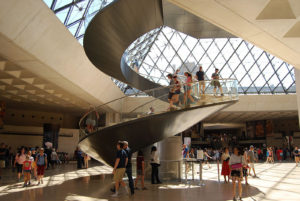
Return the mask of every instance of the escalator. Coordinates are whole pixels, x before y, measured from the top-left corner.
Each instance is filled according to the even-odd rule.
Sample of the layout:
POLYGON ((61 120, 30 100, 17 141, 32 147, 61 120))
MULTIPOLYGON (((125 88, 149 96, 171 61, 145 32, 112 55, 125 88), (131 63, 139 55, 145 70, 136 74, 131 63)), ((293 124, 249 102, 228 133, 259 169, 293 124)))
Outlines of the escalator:
MULTIPOLYGON (((125 96, 102 105, 92 110, 82 117, 79 124, 81 135, 79 146, 83 152, 88 154, 95 159, 112 166, 115 156, 116 143, 120 140, 124 140, 128 141, 133 152, 146 147, 154 143, 175 135, 185 130, 214 113, 225 108, 238 101, 236 80, 227 79, 220 81, 223 88, 224 96, 215 96, 213 88, 210 83, 210 81, 206 81, 206 85, 205 96, 199 94, 199 83, 194 83, 191 85, 194 102, 187 97, 182 96, 184 100, 178 99, 176 104, 170 109, 167 101, 169 90, 175 86, 163 87, 143 77, 130 68, 125 59, 125 51, 132 42, 142 35, 164 24, 162 4, 162 0, 118 0, 103 9, 92 19, 87 28, 84 39, 84 48, 87 56, 94 65, 103 72, 142 91, 149 96, 138 98, 139 94, 135 94, 135 98, 125 96), (106 125, 102 128, 96 125, 89 127, 88 122, 98 122, 96 112, 103 112, 107 107, 119 105, 120 110, 116 118, 115 124, 106 125), (130 104, 130 100, 135 100, 136 102, 130 104)), ((182 95, 185 91, 181 88, 182 95)))

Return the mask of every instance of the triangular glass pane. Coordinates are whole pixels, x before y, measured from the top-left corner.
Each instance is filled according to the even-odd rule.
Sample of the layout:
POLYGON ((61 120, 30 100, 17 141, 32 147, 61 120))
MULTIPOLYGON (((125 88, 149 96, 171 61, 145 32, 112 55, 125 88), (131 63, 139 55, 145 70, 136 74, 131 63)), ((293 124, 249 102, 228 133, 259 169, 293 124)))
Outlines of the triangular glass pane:
POLYGON ((74 1, 72 0, 57 0, 55 6, 54 10, 55 8, 55 10, 67 5, 68 4, 72 3, 74 1))
POLYGON ((241 62, 239 58, 238 58, 236 54, 233 54, 231 58, 229 59, 228 63, 231 68, 231 69, 235 69, 241 62))
POLYGON ((173 48, 168 44, 166 48, 163 53, 163 54, 169 62, 171 61, 175 54, 175 52, 173 48))
POLYGON ((262 75, 260 74, 256 79, 254 82, 255 87, 259 90, 264 86, 266 82, 265 81, 262 75))
POLYGON ((62 11, 61 11, 57 13, 56 14, 56 15, 61 22, 64 23, 68 13, 69 9, 67 9, 62 11))
POLYGON ((178 56, 177 55, 172 59, 171 64, 171 65, 174 69, 178 69, 182 66, 182 62, 178 56))
POLYGON ((252 80, 256 79, 260 73, 260 71, 257 65, 255 63, 249 72, 249 76, 250 76, 252 80))
POLYGON ((199 41, 201 45, 204 49, 206 52, 207 50, 213 41, 213 39, 200 39, 199 41))
POLYGON ((230 42, 234 49, 237 49, 238 47, 242 41, 242 39, 238 38, 230 38, 229 42, 230 42))
POLYGON ((249 53, 245 58, 242 63, 244 67, 245 67, 248 72, 249 70, 253 65, 255 61, 254 60, 253 58, 249 53))
MULTIPOLYGON (((230 77, 232 73, 232 72, 228 64, 226 64, 226 66, 225 64, 221 70, 220 68, 220 77, 225 78, 223 79, 229 78, 230 78, 230 77)), ((217 65, 216 68, 218 68, 217 65)))
POLYGON ((184 44, 179 48, 178 53, 179 57, 180 56, 183 61, 185 61, 189 55, 190 53, 189 49, 187 48, 185 44, 184 44))
POLYGON ((241 65, 239 65, 236 69, 234 73, 235 77, 239 80, 238 81, 242 79, 246 73, 246 72, 243 66, 241 65))
POLYGON ((198 62, 199 62, 199 61, 203 55, 204 54, 204 50, 203 49, 198 42, 196 46, 193 50, 192 53, 198 62))
POLYGON ((156 64, 157 68, 161 70, 162 71, 163 71, 167 68, 168 64, 168 62, 164 57, 160 57, 157 62, 156 64))
POLYGON ((240 83, 241 87, 245 88, 245 89, 251 85, 252 83, 252 81, 250 79, 248 74, 246 74, 246 76, 240 80, 240 83))
POLYGON ((290 74, 288 74, 282 81, 283 85, 286 91, 291 85, 292 85, 294 81, 293 80, 290 74))
POLYGON ((182 40, 180 36, 176 33, 175 33, 171 39, 170 40, 170 41, 172 45, 175 49, 175 51, 177 51, 181 45, 183 41, 182 40))
POLYGON ((272 68, 271 64, 268 64, 265 68, 262 73, 263 73, 263 74, 266 79, 267 80, 271 79, 270 78, 274 73, 273 66, 272 68))
POLYGON ((245 56, 246 56, 249 51, 247 47, 243 41, 236 51, 236 53, 239 57, 242 61, 243 60, 245 56))
POLYGON ((227 38, 216 38, 214 41, 220 50, 222 50, 223 46, 224 47, 228 40, 227 38))
POLYGON ((190 51, 192 50, 198 41, 198 40, 192 37, 189 36, 185 38, 187 39, 184 40, 185 44, 187 44, 188 47, 190 51))
POLYGON ((212 59, 210 60, 214 60, 218 54, 219 52, 219 50, 215 43, 213 42, 210 46, 207 51, 208 56, 212 59))
POLYGON ((284 64, 283 62, 282 65, 278 68, 277 73, 277 74, 281 80, 283 80, 289 72, 285 65, 284 64))
POLYGON ((230 44, 228 42, 222 50, 221 53, 225 58, 227 61, 229 59, 234 52, 234 51, 230 44))
POLYGON ((270 79, 268 82, 269 86, 270 86, 271 90, 274 90, 276 86, 280 83, 276 75, 274 74, 270 79))
POLYGON ((253 56, 255 60, 257 60, 263 52, 264 51, 259 48, 255 46, 254 46, 251 51, 251 53, 253 56))

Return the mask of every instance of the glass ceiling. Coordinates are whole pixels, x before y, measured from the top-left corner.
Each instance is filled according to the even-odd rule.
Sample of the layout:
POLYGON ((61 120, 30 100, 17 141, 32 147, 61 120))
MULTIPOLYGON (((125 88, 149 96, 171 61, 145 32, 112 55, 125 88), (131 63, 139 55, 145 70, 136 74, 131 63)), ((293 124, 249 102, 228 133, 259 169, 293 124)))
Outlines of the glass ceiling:
MULTIPOLYGON (((180 69, 180 75, 187 71, 195 74, 200 64, 203 66, 207 79, 209 79, 215 68, 220 68, 220 77, 237 79, 239 83, 239 92, 243 94, 257 94, 296 93, 295 82, 294 68, 289 64, 253 45, 239 38, 222 38, 196 39, 185 34, 165 26, 154 30, 145 34, 130 45, 126 51, 126 57, 127 61, 133 69, 141 75, 154 82, 164 85, 169 85, 166 76, 169 73, 174 73, 176 69, 180 69)), ((44 0, 47 5, 51 8, 60 20, 79 41, 82 44, 83 37, 87 24, 99 10, 111 3, 114 0, 44 0)), ((116 84, 127 94, 131 94, 138 91, 123 83, 113 79, 116 84)))

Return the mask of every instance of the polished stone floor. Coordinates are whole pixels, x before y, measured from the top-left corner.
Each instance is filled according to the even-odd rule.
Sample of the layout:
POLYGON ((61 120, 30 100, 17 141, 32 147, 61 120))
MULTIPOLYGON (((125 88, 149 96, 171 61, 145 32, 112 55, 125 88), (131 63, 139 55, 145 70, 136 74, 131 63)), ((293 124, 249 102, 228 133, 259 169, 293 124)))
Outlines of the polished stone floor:
MULTIPOLYGON (((128 196, 122 191, 119 198, 110 198, 111 193, 110 190, 112 177, 111 172, 111 168, 103 166, 95 166, 88 169, 76 170, 74 164, 69 164, 53 170, 47 171, 44 184, 37 186, 34 180, 31 187, 23 188, 21 182, 16 182, 13 173, 6 172, 0 184, 0 200, 7 201, 18 200, 27 201, 51 201, 55 200, 78 201, 96 201, 119 200, 148 201, 153 200, 166 201, 170 200, 174 201, 213 200, 232 200, 231 192, 232 192, 231 184, 226 184, 222 182, 218 182, 217 166, 214 165, 209 169, 204 165, 203 176, 205 186, 199 186, 197 171, 194 172, 194 181, 191 180, 192 176, 190 171, 188 175, 189 182, 187 184, 183 178, 183 182, 167 181, 160 185, 152 185, 147 182, 147 186, 148 190, 142 191, 136 191, 135 196, 128 196)), ((261 200, 270 201, 279 201, 300 200, 300 167, 296 167, 293 163, 278 163, 274 164, 256 164, 258 178, 249 178, 249 186, 243 185, 243 196, 245 201, 261 200)), ((197 170, 197 164, 194 169, 197 170)))

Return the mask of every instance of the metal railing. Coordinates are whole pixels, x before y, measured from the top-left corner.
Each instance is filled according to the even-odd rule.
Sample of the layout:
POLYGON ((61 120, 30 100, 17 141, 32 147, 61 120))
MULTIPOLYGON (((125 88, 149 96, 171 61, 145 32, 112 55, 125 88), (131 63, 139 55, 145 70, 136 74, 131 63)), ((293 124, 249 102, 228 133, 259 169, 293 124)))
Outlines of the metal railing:
MULTIPOLYGON (((118 119, 113 123, 120 123, 143 117, 176 110, 180 110, 182 109, 196 107, 238 99, 238 88, 237 81, 233 79, 222 79, 218 80, 208 80, 199 82, 185 83, 180 83, 168 86, 164 86, 153 89, 147 90, 128 96, 125 95, 119 98, 110 101, 106 103, 91 109, 79 120, 80 135, 80 139, 85 136, 101 129, 98 125, 99 119, 99 112, 102 112, 108 108, 112 108, 118 112, 118 119), (143 94, 143 97, 138 96, 143 94)), ((106 124, 105 127, 112 125, 110 124, 106 124)))

